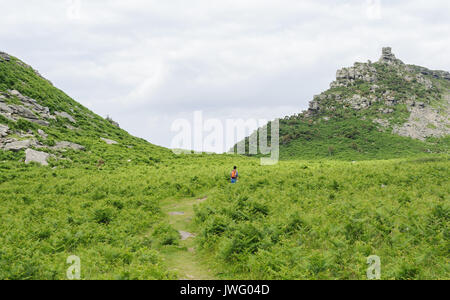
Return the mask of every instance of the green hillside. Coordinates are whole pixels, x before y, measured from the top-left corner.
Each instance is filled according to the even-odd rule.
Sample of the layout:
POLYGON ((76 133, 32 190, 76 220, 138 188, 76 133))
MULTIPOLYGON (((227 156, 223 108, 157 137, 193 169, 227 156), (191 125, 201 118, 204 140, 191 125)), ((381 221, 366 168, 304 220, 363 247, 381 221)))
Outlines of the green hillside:
MULTIPOLYGON (((442 71, 433 71, 426 68, 404 64, 392 54, 390 48, 385 48, 381 59, 377 62, 357 63, 352 67, 339 70, 336 79, 328 90, 315 97, 308 110, 296 115, 286 117, 280 120, 280 156, 285 159, 312 159, 325 158, 351 160, 396 158, 427 153, 448 153, 449 147, 450 122, 449 118, 450 106, 450 73, 442 71)), ((245 142, 248 150, 248 137, 245 142)))
MULTIPOLYGON (((213 154, 179 155, 128 134, 113 121, 99 117, 73 100, 21 61, 5 53, 0 53, 0 280, 67 279, 68 257, 76 254, 81 260, 81 279, 366 279, 367 257, 377 255, 381 260, 382 279, 450 279, 450 207, 448 137, 439 121, 448 117, 445 91, 448 87, 445 73, 403 65, 375 65, 374 68, 412 68, 431 81, 433 86, 425 89, 421 102, 415 100, 411 107, 410 96, 400 97, 402 84, 396 84, 393 75, 384 81, 400 89, 394 98, 384 92, 388 101, 400 99, 391 105, 379 103, 357 110, 371 94, 362 93, 363 83, 356 82, 350 87, 362 95, 354 104, 335 100, 335 96, 351 89, 335 86, 314 101, 309 112, 281 120, 282 160, 275 166, 262 166, 258 157, 213 154), (240 181, 234 185, 229 184, 230 170, 235 165, 239 167, 240 181), (424 125, 410 116, 424 114, 428 123, 424 125), (414 123, 414 127, 402 127, 406 121, 414 123)), ((340 74, 340 84, 351 80, 340 74)), ((378 76, 377 83, 381 88, 383 79, 378 76)))
POLYGON ((17 151, 0 151, 0 160, 10 159, 17 160, 24 159, 24 149, 32 148, 52 155, 48 162, 53 166, 79 164, 95 167, 99 160, 103 160, 106 164, 117 165, 125 165, 130 161, 151 165, 156 161, 173 157, 172 151, 152 145, 144 140, 132 136, 120 128, 111 120, 104 119, 90 111, 53 86, 49 81, 43 78, 32 68, 16 58, 3 53, 0 57, 0 125, 7 126, 6 133, 0 136, 0 148, 5 147, 12 143, 19 141, 29 141, 15 147, 11 146, 17 151), (101 138, 116 142, 110 146, 101 138))

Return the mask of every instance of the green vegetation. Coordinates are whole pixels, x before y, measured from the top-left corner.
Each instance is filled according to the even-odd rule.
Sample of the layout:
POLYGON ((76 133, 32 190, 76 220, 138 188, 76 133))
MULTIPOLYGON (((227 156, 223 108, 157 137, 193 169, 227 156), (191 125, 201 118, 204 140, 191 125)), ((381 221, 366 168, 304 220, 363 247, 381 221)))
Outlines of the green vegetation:
POLYGON ((388 159, 409 156, 420 156, 427 152, 431 151, 435 153, 447 153, 449 144, 447 140, 430 140, 425 142, 395 135, 385 132, 381 132, 374 123, 355 117, 340 118, 331 119, 327 121, 320 118, 313 122, 298 120, 291 121, 287 120, 281 120, 280 130, 281 156, 285 159, 313 159, 328 158, 344 160, 388 159))
POLYGON ((76 167, 54 169, 12 162, 2 162, 0 180, 0 219, 0 279, 65 279, 66 260, 69 255, 77 255, 82 259, 82 279, 167 279, 180 277, 238 279, 365 279, 366 259, 369 255, 381 256, 383 279, 449 279, 448 261, 450 245, 449 219, 448 156, 428 156, 423 158, 357 162, 319 161, 286 161, 272 167, 261 167, 257 159, 215 155, 196 156, 192 155, 152 166, 138 165, 117 168, 108 166, 101 170, 76 167), (236 186, 228 184, 228 174, 233 164, 239 165, 241 180, 236 186), (197 233, 197 238, 184 241, 175 233, 179 230, 197 233), (170 211, 185 211, 185 216, 167 216, 170 211), (189 224, 193 206, 196 206, 194 222, 189 224), (206 195, 205 202, 196 201, 206 195), (195 247, 195 255, 188 251, 195 247))
MULTIPOLYGON (((449 159, 448 154, 449 137, 431 138, 424 142, 389 134, 390 127, 382 131, 371 119, 381 117, 382 103, 363 111, 355 111, 326 97, 328 110, 310 117, 296 116, 281 120, 281 162, 274 166, 261 166, 258 158, 233 155, 175 155, 170 151, 129 135, 112 120, 99 117, 70 98, 13 56, 10 62, 0 61, 0 93, 14 89, 56 112, 65 112, 76 118, 76 124, 58 115, 48 126, 41 126, 24 119, 13 121, 0 114, 0 124, 9 125, 8 138, 24 139, 24 134, 32 134, 40 143, 51 147, 62 141, 81 144, 86 150, 38 149, 53 154, 47 167, 24 163, 24 151, 0 151, 0 279, 66 279, 67 257, 74 255, 81 257, 81 279, 366 279, 366 257, 377 254, 382 260, 382 279, 450 279, 449 259, 450 255, 449 159), (229 174, 233 165, 239 166, 240 181, 234 185, 229 184, 229 174), (179 231, 194 233, 196 237, 182 240, 179 231), (108 145, 101 138, 113 139, 117 144, 108 145), (42 137, 38 130, 44 130, 48 137, 42 137)), ((438 81, 437 90, 415 90, 417 94, 434 101, 438 94, 443 97, 432 105, 446 107, 442 99, 449 94, 449 83, 438 81)), ((385 70, 384 86, 407 98, 404 81, 385 70)), ((346 95, 370 93, 371 86, 357 81, 353 87, 331 89, 326 93, 346 95)), ((403 102, 390 115, 391 127, 410 117, 403 102)), ((12 105, 21 103, 14 97, 4 101, 12 105)))
POLYGON ((365 279, 366 260, 369 255, 378 255, 382 260, 382 279, 450 279, 448 262, 450 245, 450 214, 448 180, 448 157, 437 156, 423 159, 406 159, 382 161, 370 161, 354 163, 327 161, 300 161, 282 162, 275 167, 257 168, 247 167, 241 168, 241 174, 245 174, 238 185, 229 185, 209 193, 209 200, 196 210, 196 222, 202 231, 198 239, 199 246, 216 258, 216 267, 222 278, 247 279, 365 279))

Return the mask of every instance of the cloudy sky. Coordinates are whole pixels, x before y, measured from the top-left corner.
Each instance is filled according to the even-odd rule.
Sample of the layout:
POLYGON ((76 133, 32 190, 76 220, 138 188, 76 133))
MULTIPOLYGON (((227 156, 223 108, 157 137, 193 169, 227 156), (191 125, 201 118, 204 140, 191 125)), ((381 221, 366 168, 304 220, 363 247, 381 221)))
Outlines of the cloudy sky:
POLYGON ((231 119, 271 119, 300 112, 307 107, 313 96, 327 89, 338 68, 352 65, 356 61, 378 60, 383 46, 392 46, 395 54, 406 63, 413 63, 435 69, 450 70, 450 0, 343 0, 335 1, 313 0, 131 0, 125 1, 107 0, 0 0, 0 49, 24 60, 76 100, 102 116, 109 115, 131 133, 158 145, 169 146, 176 133, 170 131, 174 120, 182 118, 192 120, 194 111, 201 110, 205 118, 231 119))

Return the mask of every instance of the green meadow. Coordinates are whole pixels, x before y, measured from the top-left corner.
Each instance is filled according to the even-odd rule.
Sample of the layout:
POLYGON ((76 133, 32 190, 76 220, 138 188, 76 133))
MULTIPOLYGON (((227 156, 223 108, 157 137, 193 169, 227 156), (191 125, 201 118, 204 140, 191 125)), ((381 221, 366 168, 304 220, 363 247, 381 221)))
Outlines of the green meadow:
POLYGON ((448 156, 438 155, 419 158, 349 162, 326 160, 298 160, 282 161, 274 166, 261 166, 259 159, 228 155, 185 155, 152 163, 126 163, 98 168, 81 165, 50 167, 7 161, 0 162, 0 279, 66 279, 67 257, 73 254, 81 258, 81 279, 366 279, 367 257, 376 254, 381 260, 382 279, 449 279, 450 235, 449 179, 448 156), (238 166, 241 177, 237 185, 229 185, 228 178, 233 164, 238 166), (178 232, 184 229, 196 236, 182 242, 178 232), (186 215, 177 217, 169 214, 178 209, 186 215))

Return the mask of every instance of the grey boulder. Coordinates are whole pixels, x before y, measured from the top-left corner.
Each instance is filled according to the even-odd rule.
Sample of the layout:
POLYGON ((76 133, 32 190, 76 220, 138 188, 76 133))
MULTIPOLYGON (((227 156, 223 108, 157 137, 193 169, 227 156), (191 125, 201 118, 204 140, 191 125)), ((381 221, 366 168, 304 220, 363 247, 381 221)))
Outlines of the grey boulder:
POLYGON ((35 162, 45 166, 48 166, 48 162, 47 161, 50 155, 48 153, 36 151, 32 149, 27 149, 25 152, 26 160, 25 158, 25 163, 28 164, 32 162, 35 162))
POLYGON ((4 146, 4 150, 9 151, 19 151, 30 147, 34 145, 35 144, 33 141, 29 140, 25 140, 21 141, 16 141, 9 143, 4 146))
POLYGON ((101 140, 110 145, 117 144, 119 143, 117 142, 116 141, 104 138, 101 138, 101 140))

